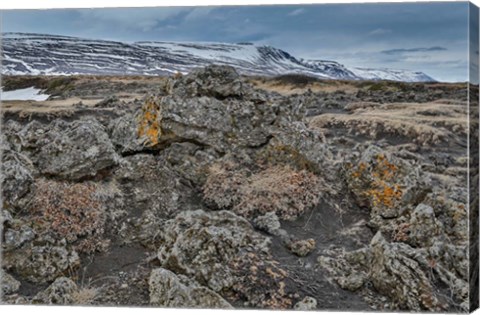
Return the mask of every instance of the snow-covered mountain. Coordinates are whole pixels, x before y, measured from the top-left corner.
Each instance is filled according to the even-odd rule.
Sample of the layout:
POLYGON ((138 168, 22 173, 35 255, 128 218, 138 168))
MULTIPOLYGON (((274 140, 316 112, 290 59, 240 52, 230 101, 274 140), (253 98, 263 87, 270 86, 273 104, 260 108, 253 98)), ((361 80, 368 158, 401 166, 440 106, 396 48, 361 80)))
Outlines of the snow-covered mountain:
POLYGON ((129 43, 101 40, 94 40, 63 36, 19 33, 3 33, 2 44, 2 66, 1 73, 7 75, 59 75, 82 74, 139 75, 162 75, 179 72, 185 73, 197 67, 201 67, 214 63, 234 66, 240 73, 251 75, 276 75, 298 73, 327 79, 374 80, 389 80, 413 82, 418 81, 435 81, 424 73, 401 70, 350 68, 333 61, 315 60, 306 60, 297 58, 282 50, 269 46, 258 46, 248 43, 231 44, 194 42, 190 43, 178 42, 144 42, 129 43))

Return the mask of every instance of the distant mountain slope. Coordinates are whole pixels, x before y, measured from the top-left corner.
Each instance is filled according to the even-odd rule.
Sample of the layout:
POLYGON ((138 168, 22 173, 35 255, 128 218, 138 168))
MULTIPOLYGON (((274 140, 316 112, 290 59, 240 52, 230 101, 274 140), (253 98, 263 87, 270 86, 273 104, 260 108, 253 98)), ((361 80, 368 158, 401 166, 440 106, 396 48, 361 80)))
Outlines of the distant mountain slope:
POLYGON ((192 69, 214 63, 233 66, 241 73, 251 75, 276 75, 290 73, 298 73, 327 79, 372 80, 389 80, 413 82, 435 81, 424 73, 401 70, 348 68, 334 61, 312 60, 297 58, 282 50, 269 46, 255 46, 249 43, 232 44, 216 43, 144 42, 129 43, 101 40, 94 40, 63 36, 19 33, 3 33, 2 50, 2 74, 13 75, 109 74, 114 75, 161 75, 179 72, 188 72, 192 69))

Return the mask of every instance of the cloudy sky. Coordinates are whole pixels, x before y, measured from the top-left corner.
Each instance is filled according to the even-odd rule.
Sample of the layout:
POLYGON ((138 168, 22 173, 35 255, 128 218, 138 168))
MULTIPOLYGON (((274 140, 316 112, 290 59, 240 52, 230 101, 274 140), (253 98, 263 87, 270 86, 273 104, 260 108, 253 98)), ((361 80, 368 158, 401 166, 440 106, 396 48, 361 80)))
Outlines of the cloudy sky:
POLYGON ((133 42, 143 40, 180 41, 251 42, 261 45, 270 45, 283 49, 297 57, 312 59, 335 60, 349 66, 395 68, 422 71, 440 81, 466 81, 468 74, 468 26, 469 6, 468 2, 432 3, 345 4, 290 5, 276 6, 198 7, 137 8, 105 9, 30 10, 2 11, 2 32, 34 32, 133 42))

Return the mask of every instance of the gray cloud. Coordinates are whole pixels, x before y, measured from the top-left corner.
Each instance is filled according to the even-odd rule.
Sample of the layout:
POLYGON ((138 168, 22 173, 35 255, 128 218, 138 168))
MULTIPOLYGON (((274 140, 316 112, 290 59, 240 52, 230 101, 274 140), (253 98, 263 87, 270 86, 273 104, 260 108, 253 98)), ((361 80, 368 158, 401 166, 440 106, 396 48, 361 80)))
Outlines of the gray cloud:
POLYGON ((392 30, 383 28, 378 28, 369 32, 368 35, 373 35, 371 36, 379 35, 383 35, 392 33, 392 30))
POLYGON ((306 11, 302 8, 298 8, 300 9, 296 9, 288 13, 289 16, 297 16, 302 14, 306 11))
POLYGON ((395 49, 385 50, 381 51, 381 53, 389 55, 394 55, 407 53, 426 52, 446 51, 447 49, 448 48, 437 46, 433 46, 435 47, 421 47, 417 48, 401 49, 395 49))

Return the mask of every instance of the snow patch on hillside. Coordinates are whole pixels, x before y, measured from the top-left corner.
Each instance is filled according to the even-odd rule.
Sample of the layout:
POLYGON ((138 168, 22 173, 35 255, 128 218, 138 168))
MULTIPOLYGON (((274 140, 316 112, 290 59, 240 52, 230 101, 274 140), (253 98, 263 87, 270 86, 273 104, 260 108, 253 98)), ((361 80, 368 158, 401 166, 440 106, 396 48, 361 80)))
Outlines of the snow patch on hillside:
POLYGON ((24 100, 43 101, 47 100, 50 95, 44 94, 40 94, 41 90, 33 87, 28 87, 30 88, 19 89, 10 91, 6 91, 4 92, 1 88, 0 91, 0 99, 1 101, 24 100))

